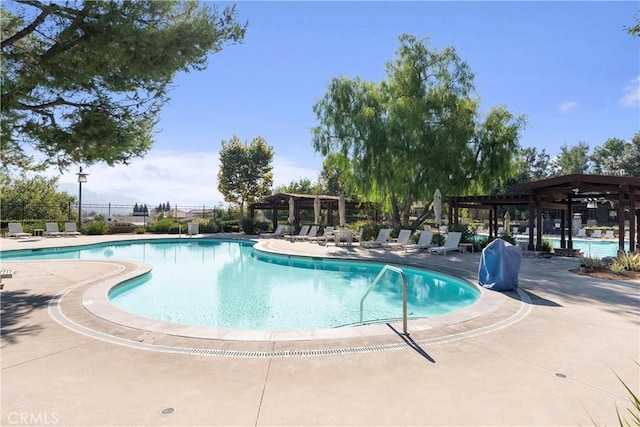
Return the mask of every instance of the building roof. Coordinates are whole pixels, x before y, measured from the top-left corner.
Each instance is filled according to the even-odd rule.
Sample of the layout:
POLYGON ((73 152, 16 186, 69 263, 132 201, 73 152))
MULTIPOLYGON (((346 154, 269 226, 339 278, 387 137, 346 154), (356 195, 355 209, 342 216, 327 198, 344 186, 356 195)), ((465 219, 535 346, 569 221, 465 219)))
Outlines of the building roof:
POLYGON ((636 195, 640 195, 640 177, 600 175, 578 174, 570 174, 512 186, 511 189, 516 192, 529 194, 534 193, 542 193, 563 195, 565 197, 570 195, 574 198, 585 197, 604 197, 616 195, 622 192, 627 194, 633 191, 636 195))
POLYGON ((579 174, 570 174, 511 186, 509 194, 470 196, 456 196, 449 198, 456 201, 458 207, 484 207, 506 205, 521 205, 530 203, 535 195, 539 197, 544 207, 555 208, 563 208, 557 204, 578 203, 589 198, 611 201, 617 201, 622 197, 623 201, 628 201, 633 194, 634 200, 640 201, 640 177, 579 174))

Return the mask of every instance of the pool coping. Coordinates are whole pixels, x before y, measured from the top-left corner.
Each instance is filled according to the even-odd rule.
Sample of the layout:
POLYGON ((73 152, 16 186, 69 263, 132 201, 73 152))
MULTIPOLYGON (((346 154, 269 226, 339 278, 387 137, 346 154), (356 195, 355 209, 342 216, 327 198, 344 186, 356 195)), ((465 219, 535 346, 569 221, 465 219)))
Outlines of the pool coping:
MULTIPOLYGON (((306 256, 340 260, 351 260, 423 268, 454 277, 479 290, 480 298, 474 303, 456 312, 430 318, 408 320, 408 335, 402 334, 401 321, 335 328, 297 331, 253 331, 201 328, 174 324, 135 316, 116 307, 108 301, 108 289, 151 271, 152 266, 144 263, 119 260, 65 260, 71 263, 97 263, 120 264, 121 268, 116 273, 73 285, 56 294, 49 307, 49 314, 55 321, 74 332, 107 342, 150 350, 216 356, 243 356, 270 357, 343 354, 404 348, 418 344, 448 342, 504 328, 526 318, 531 308, 528 295, 519 289, 515 292, 497 292, 486 289, 474 283, 474 275, 464 268, 455 267, 455 257, 440 257, 424 254, 401 256, 402 251, 382 251, 352 247, 327 247, 306 243, 292 243, 279 239, 261 239, 256 236, 200 235, 197 239, 254 241, 256 249, 276 255, 306 256)), ((180 240, 180 237, 168 236, 124 238, 119 238, 94 243, 135 242, 160 239, 180 240)), ((476 263, 480 254, 466 254, 464 258, 476 263)), ((87 242, 66 242, 63 246, 85 246, 87 242)))
MULTIPOLYGON (((82 292, 81 304, 88 312, 104 320, 129 328, 180 337, 211 340, 267 342, 322 340, 358 338, 395 335, 402 330, 402 322, 386 322, 344 327, 301 330, 241 330, 201 327, 176 324, 134 315, 115 306, 109 300, 109 291, 120 284, 150 272, 153 267, 149 264, 138 262, 130 262, 136 268, 130 268, 98 283, 92 284, 82 292)), ((451 325, 467 322, 499 309, 507 297, 503 294, 485 289, 465 279, 450 275, 479 291, 480 297, 476 302, 455 312, 429 318, 413 319, 408 320, 408 330, 410 334, 451 325)), ((274 249, 272 241, 259 240, 254 246, 256 250, 276 255, 305 256, 298 254, 293 255, 284 251, 274 249)), ((348 259, 343 257, 323 256, 328 259, 348 259)), ((349 258, 349 260, 366 261, 358 258, 349 258)), ((60 295, 60 300, 63 301, 64 295, 60 295)), ((415 267, 410 264, 405 265, 415 267)))

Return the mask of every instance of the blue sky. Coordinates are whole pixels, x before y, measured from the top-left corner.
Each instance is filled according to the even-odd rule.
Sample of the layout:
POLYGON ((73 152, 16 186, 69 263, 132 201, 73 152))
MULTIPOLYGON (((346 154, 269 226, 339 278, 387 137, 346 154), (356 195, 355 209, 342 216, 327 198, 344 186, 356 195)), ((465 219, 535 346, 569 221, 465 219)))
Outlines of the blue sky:
MULTIPOLYGON (((357 77, 377 82, 385 78, 385 62, 393 60, 402 32, 429 39, 433 48, 453 47, 475 74, 476 91, 485 112, 492 106, 504 105, 513 113, 526 115, 528 124, 521 137, 521 145, 557 154, 562 144, 575 145, 582 140, 594 148, 610 137, 629 139, 640 129, 640 38, 630 36, 623 28, 634 25, 638 2, 237 2, 239 21, 249 21, 248 30, 243 44, 227 46, 209 58, 208 70, 177 75, 169 104, 162 110, 154 147, 147 157, 128 166, 94 165, 86 169, 91 174, 85 188, 92 191, 125 195, 152 206, 168 200, 179 205, 212 205, 225 202, 217 190, 218 153, 222 142, 236 135, 244 141, 260 135, 275 149, 274 174, 276 186, 302 178, 317 179, 323 159, 311 146, 311 128, 317 124, 311 107, 323 96, 333 76, 357 77)), ((75 182, 75 171, 70 171, 59 182, 75 182)))

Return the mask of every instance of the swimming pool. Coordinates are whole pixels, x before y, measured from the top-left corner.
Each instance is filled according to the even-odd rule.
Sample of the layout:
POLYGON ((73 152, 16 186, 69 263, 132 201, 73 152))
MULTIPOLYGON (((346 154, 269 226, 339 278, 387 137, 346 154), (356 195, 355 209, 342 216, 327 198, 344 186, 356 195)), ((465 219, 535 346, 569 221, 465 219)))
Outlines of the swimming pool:
MULTIPOLYGON (((214 240, 184 240, 168 239, 163 241, 121 242, 74 248, 62 248, 27 253, 23 251, 3 254, 3 258, 22 259, 115 259, 146 262, 153 266, 153 272, 110 289, 109 296, 112 303, 123 310, 140 316, 172 323, 212 328, 254 330, 291 330, 328 328, 360 324, 360 299, 383 265, 378 263, 347 261, 268 254, 253 249, 253 242, 214 240)), ((479 290, 464 281, 425 270, 402 267, 407 277, 409 318, 420 318, 438 316, 469 306, 480 297, 479 290)), ((397 275, 387 274, 365 301, 363 317, 364 323, 382 322, 402 318, 402 290, 397 275)))
MULTIPOLYGON (((619 244, 617 240, 578 239, 574 237, 572 240, 573 249, 580 249, 585 257, 586 256, 595 258, 612 257, 616 257, 618 252, 619 244)), ((560 239, 556 237, 545 236, 542 239, 548 239, 554 248, 560 248, 560 239)), ((528 242, 528 237, 517 237, 517 242, 528 242)), ((625 250, 629 251, 629 242, 625 241, 625 250)))

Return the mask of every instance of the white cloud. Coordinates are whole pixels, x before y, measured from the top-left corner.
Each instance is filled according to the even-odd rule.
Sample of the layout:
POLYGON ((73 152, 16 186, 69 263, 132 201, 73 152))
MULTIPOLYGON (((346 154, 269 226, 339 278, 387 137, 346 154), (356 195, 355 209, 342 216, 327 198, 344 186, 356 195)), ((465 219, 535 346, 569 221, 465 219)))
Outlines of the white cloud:
POLYGON ((567 101, 558 105, 558 110, 562 113, 567 113, 572 111, 579 107, 580 105, 578 102, 574 101, 567 101))
POLYGON ((307 178, 313 182, 317 180, 320 170, 307 167, 304 166, 287 158, 276 156, 274 158, 274 187, 282 185, 287 185, 293 181, 297 181, 303 178, 307 178))
MULTIPOLYGON (((224 200, 217 190, 218 153, 214 152, 200 152, 186 153, 170 151, 152 151, 143 159, 135 159, 128 165, 118 165, 111 167, 105 164, 98 164, 87 167, 83 170, 89 174, 87 183, 82 186, 96 193, 117 194, 133 198, 145 203, 156 204, 167 201, 181 205, 213 205, 224 200)), ((77 171, 71 170, 60 177, 60 184, 76 182, 77 171)))
MULTIPOLYGON (((167 201, 183 206, 212 206, 220 203, 227 204, 217 189, 217 177, 219 166, 219 157, 217 152, 211 151, 192 152, 152 151, 143 159, 135 159, 128 165, 118 165, 113 167, 103 164, 92 165, 83 170, 89 174, 87 183, 82 187, 95 193, 116 194, 133 198, 142 203, 153 205, 167 201)), ((317 179, 319 171, 301 166, 297 163, 286 158, 275 156, 274 161, 274 186, 282 185, 301 178, 317 179)), ((60 176, 59 184, 77 183, 77 170, 71 170, 60 176)), ((46 175, 57 176, 57 170, 50 170, 46 175)))
POLYGON ((625 92, 624 96, 620 99, 620 103, 623 107, 628 108, 638 108, 640 105, 640 76, 630 80, 630 84, 624 88, 625 92))

